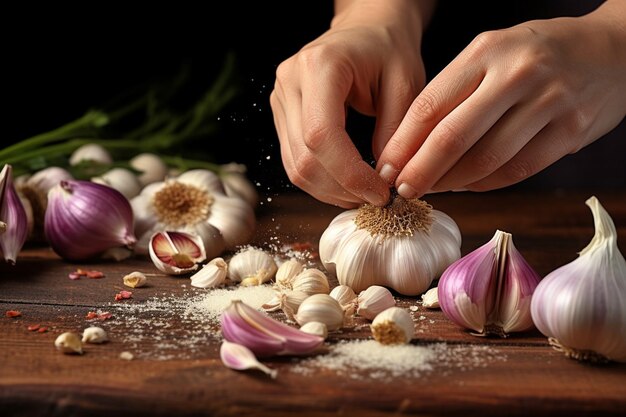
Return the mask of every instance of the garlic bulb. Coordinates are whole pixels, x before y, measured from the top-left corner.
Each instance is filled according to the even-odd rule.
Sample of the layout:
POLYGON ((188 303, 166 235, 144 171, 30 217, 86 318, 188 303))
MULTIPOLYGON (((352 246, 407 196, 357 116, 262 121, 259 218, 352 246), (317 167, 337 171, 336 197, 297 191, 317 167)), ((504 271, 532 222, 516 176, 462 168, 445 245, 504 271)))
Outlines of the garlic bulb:
POLYGON ((381 285, 389 287, 405 295, 417 295, 428 289, 433 279, 441 274, 447 266, 460 257, 461 236, 457 225, 450 217, 419 200, 406 200, 397 195, 388 206, 382 208, 366 204, 358 209, 346 211, 335 217, 323 234, 319 243, 320 258, 329 272, 336 274, 340 284, 349 285, 356 293, 374 285, 381 285))
POLYGON ((508 333, 528 330, 533 327, 530 311, 531 297, 541 278, 529 265, 515 247, 510 234, 498 230, 490 241, 451 265, 442 275, 438 285, 438 301, 445 315, 452 321, 481 335, 489 333, 505 337, 508 333))
POLYGON ((228 271, 228 278, 235 282, 240 282, 244 285, 260 285, 272 279, 276 273, 277 267, 273 257, 263 250, 251 247, 248 247, 231 258, 228 271))
POLYGON ((277 286, 281 289, 289 289, 289 290, 293 288, 293 280, 304 268, 303 264, 296 259, 292 258, 281 264, 276 273, 276 282, 277 286))
POLYGON ((156 182, 163 181, 168 174, 168 167, 158 155, 150 153, 141 153, 132 158, 129 162, 131 167, 141 172, 138 176, 139 183, 143 186, 156 182))
POLYGON ((328 338, 328 329, 324 323, 311 321, 307 323, 300 327, 300 330, 306 333, 318 336, 324 339, 328 338))
POLYGON ((585 201, 593 213, 595 233, 591 241, 579 254, 578 258, 548 274, 536 288, 531 304, 532 318, 537 328, 545 335, 549 337, 552 344, 572 358, 584 360, 598 360, 607 359, 626 363, 626 262, 617 245, 617 234, 614 222, 595 196, 585 201))
POLYGON ((227 275, 228 267, 227 263, 221 258, 215 258, 205 265, 197 272, 191 276, 191 285, 200 288, 211 288, 219 286, 225 283, 227 275))
POLYGON ((256 207, 259 198, 255 187, 245 176, 246 169, 245 165, 234 163, 229 163, 231 164, 222 165, 220 177, 223 183, 227 195, 233 197, 237 197, 241 198, 250 204, 251 207, 256 207))
POLYGON ((359 294, 357 298, 357 314, 367 319, 372 320, 381 312, 391 307, 395 306, 396 303, 394 298, 390 291, 386 288, 381 286, 371 286, 359 294))
POLYGON ((133 198, 131 202, 135 216, 136 226, 135 231, 139 239, 137 246, 139 251, 146 251, 149 238, 157 231, 172 230, 195 234, 202 238, 207 256, 213 258, 219 255, 226 249, 233 249, 239 245, 245 244, 252 235, 255 225, 254 213, 249 204, 238 198, 229 197, 225 195, 219 178, 212 172, 205 170, 191 170, 182 174, 177 178, 151 184, 145 187, 139 195, 133 198))
POLYGON ((140 193, 142 186, 134 173, 127 169, 123 168, 114 168, 99 176, 91 178, 91 181, 99 184, 106 185, 117 190, 129 200, 140 193))
POLYGON ((375 340, 384 345, 405 344, 409 342, 413 338, 414 332, 414 323, 409 313, 404 309, 397 307, 390 307, 377 315, 374 319, 370 327, 375 340))
POLYGON ((96 144, 85 144, 75 150, 70 157, 69 161, 70 165, 74 166, 84 161, 94 162, 105 165, 112 164, 113 161, 109 152, 105 148, 100 145, 96 144))
POLYGON ((15 264, 17 257, 23 246, 29 233, 29 223, 28 214, 23 202, 18 195, 13 185, 12 170, 11 165, 5 165, 0 173, 0 254, 9 264, 15 264))
POLYGON ((292 289, 295 291, 300 291, 310 295, 319 294, 328 294, 330 290, 328 280, 323 272, 315 268, 305 269, 293 279, 292 289))
POLYGON ((327 327, 328 331, 334 331, 344 326, 344 311, 337 301, 333 298, 326 294, 316 294, 309 297, 302 302, 295 317, 297 323, 302 326, 310 322, 319 322, 324 323, 327 327))
POLYGON ((158 232, 153 235, 150 241, 149 248, 150 257, 158 270, 170 275, 180 275, 195 271, 198 268, 198 264, 206 259, 206 253, 205 253, 202 240, 197 236, 191 235, 186 233, 165 231, 167 232, 158 232))
POLYGON ((127 199, 117 191, 109 187, 85 181, 66 180, 51 189, 48 195, 48 208, 46 212, 44 228, 46 237, 55 252, 65 259, 76 260, 84 260, 99 254, 111 248, 122 246, 132 246, 136 240, 133 234, 133 219, 132 210, 127 199))

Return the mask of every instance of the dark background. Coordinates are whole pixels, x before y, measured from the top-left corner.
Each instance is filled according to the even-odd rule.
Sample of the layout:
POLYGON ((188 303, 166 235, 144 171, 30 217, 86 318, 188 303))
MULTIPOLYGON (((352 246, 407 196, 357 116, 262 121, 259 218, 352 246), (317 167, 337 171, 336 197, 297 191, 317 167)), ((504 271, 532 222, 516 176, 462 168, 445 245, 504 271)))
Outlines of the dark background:
MULTIPOLYGON (((58 6, 42 8, 4 11, 3 44, 3 98, 5 102, 2 141, 3 146, 60 125, 81 115, 86 109, 97 106, 141 83, 174 76, 183 63, 190 63, 199 89, 206 86, 220 67, 227 51, 234 51, 237 57, 238 79, 243 92, 220 116, 220 133, 197 145, 207 149, 217 162, 239 161, 248 165, 250 178, 261 184, 263 193, 271 195, 291 188, 283 170, 268 100, 273 84, 277 65, 328 28, 332 15, 332 1, 288 2, 231 2, 217 6, 213 2, 186 4, 180 2, 138 10, 112 4, 100 4, 100 8, 59 10, 58 6)), ((424 38, 423 56, 427 66, 427 75, 430 79, 481 31, 507 27, 530 19, 579 14, 592 10, 600 1, 525 1, 455 2, 442 0, 424 38)), ((520 188, 624 187, 626 183, 626 133, 622 122, 621 130, 562 160, 540 174, 516 186, 520 188)), ((349 131, 368 156, 372 120, 351 113, 349 120, 349 131)))

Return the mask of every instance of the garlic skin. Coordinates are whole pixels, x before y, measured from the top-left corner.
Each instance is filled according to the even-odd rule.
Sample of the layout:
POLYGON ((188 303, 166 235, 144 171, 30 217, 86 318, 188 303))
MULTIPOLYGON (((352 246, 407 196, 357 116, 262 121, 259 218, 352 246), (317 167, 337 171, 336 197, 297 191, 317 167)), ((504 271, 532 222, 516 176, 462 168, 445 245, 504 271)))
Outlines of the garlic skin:
POLYGON ((383 311, 396 305, 395 299, 389 290, 384 287, 374 285, 359 293, 356 303, 357 305, 357 314, 367 319, 372 320, 383 311))
POLYGON ((224 340, 220 348, 220 357, 224 365, 232 369, 241 371, 243 370, 256 369, 261 371, 268 375, 274 380, 277 376, 277 371, 269 368, 258 361, 251 350, 245 346, 224 340))
POLYGON ((109 339, 106 331, 102 328, 93 326, 86 328, 83 332, 82 343, 86 343, 99 344, 109 341, 109 339))
POLYGON ((168 167, 158 155, 151 153, 141 153, 132 158, 129 162, 131 167, 141 172, 137 177, 138 180, 142 187, 156 182, 163 181, 168 174, 168 167))
POLYGON ((329 331, 337 330, 343 327, 345 314, 341 306, 335 299, 326 294, 316 294, 309 297, 302 302, 295 317, 296 322, 301 326, 311 322, 319 322, 324 323, 329 331))
POLYGON ((258 248, 248 247, 232 257, 229 263, 228 274, 228 278, 235 282, 240 282, 244 285, 259 285, 269 281, 274 277, 277 271, 277 266, 273 258, 266 252, 258 248))
POLYGON ((0 173, 0 223, 2 223, 0 237, 0 254, 6 262, 12 265, 16 264, 17 257, 28 236, 32 221, 29 226, 28 214, 21 199, 18 195, 13 184, 12 171, 12 165, 5 165, 0 173))
POLYGON ((478 335, 495 334, 505 338, 509 333, 525 331, 534 327, 530 314, 531 297, 541 278, 524 259, 514 246, 511 234, 498 230, 490 241, 451 265, 442 275, 438 285, 438 298, 440 306, 446 317, 461 326, 474 331, 478 335))
POLYGON ((116 167, 99 176, 91 178, 91 181, 100 184, 108 186, 117 190, 129 200, 140 193, 142 186, 134 173, 127 169, 116 167))
POLYGON ((300 330, 306 333, 318 336, 324 339, 328 338, 328 331, 327 327, 324 323, 312 321, 307 323, 300 327, 300 330))
POLYGON ((301 273, 304 269, 304 265, 299 261, 297 259, 291 258, 280 265, 276 273, 276 282, 277 286, 281 289, 286 289, 291 290, 293 287, 293 281, 297 275, 301 273))
POLYGON ((136 223, 135 232, 139 238, 136 249, 140 252, 146 252, 150 236, 158 231, 169 230, 195 234, 202 238, 207 256, 211 258, 217 257, 226 249, 231 250, 240 245, 247 243, 253 233, 256 223, 253 210, 248 203, 240 199, 226 196, 220 180, 212 171, 196 169, 188 171, 175 178, 151 184, 145 187, 140 194, 131 200, 136 223))
POLYGON ((375 340, 382 344, 387 345, 405 344, 411 341, 415 331, 413 321, 409 313, 404 309, 397 307, 390 307, 377 315, 374 319, 370 327, 375 340))
POLYGON ((136 241, 133 231, 133 213, 128 201, 121 193, 109 187, 85 181, 69 180, 61 182, 50 190, 48 197, 48 209, 46 210, 44 228, 46 237, 55 252, 65 259, 72 260, 84 260, 95 256, 111 248, 122 246, 132 246, 136 241))
POLYGON ((74 166, 77 165, 83 161, 89 161, 94 162, 105 165, 108 165, 113 163, 110 153, 103 147, 97 144, 86 144, 81 146, 74 151, 70 157, 69 161, 70 165, 74 166))
POLYGON ((231 164, 222 165, 221 168, 220 177, 223 183, 226 195, 233 197, 238 197, 244 200, 253 208, 257 206, 259 197, 255 187, 246 177, 245 174, 247 170, 246 166, 242 164, 230 163, 231 164))
POLYGON ((221 258, 215 258, 205 265, 197 272, 191 276, 191 285, 198 288, 213 288, 221 285, 225 283, 227 275, 228 267, 227 263, 221 258))
POLYGON ((381 208, 367 204, 358 209, 346 211, 334 218, 321 237, 319 244, 320 258, 327 270, 336 275, 340 284, 349 285, 356 293, 374 285, 381 285, 391 288, 404 295, 417 295, 428 289, 433 279, 441 274, 445 268, 460 257, 461 235, 456 223, 443 212, 435 210, 421 200, 406 200, 398 196, 388 206, 381 208))
POLYGON ((83 354, 82 344, 81 339, 76 333, 70 332, 65 332, 60 335, 55 339, 54 344, 57 349, 63 353, 68 354, 83 354))
POLYGON ((135 271, 128 274, 123 277, 123 284, 128 287, 132 288, 136 288, 143 287, 147 284, 147 280, 146 275, 138 271, 135 271))
POLYGON ((303 292, 309 295, 320 294, 328 294, 330 291, 328 280, 325 274, 321 271, 315 268, 305 269, 293 279, 292 290, 303 292))
POLYGON ((585 360, 600 360, 604 358, 619 362, 626 362, 626 262, 617 245, 617 232, 613 221, 596 197, 590 197, 585 204, 591 209, 594 219, 595 233, 591 241, 579 254, 578 258, 548 274, 536 288, 531 304, 531 311, 533 322, 542 333, 550 338, 551 342, 571 358, 585 360))
POLYGON ((261 306, 266 312, 272 312, 281 309, 290 321, 295 321, 295 316, 300 306, 310 295, 304 292, 287 290, 279 293, 267 303, 261 306))
POLYGON ((432 309, 438 309, 440 308, 438 296, 438 287, 430 288, 426 293, 421 296, 422 300, 422 304, 425 308, 432 309))
POLYGON ((233 300, 230 305, 223 312, 221 316, 221 329, 225 340, 245 346, 256 355, 261 356, 286 355, 298 355, 310 353, 323 344, 324 340, 320 337, 306 333, 277 321, 256 310, 239 300, 233 300))
POLYGON ((186 233, 165 231, 156 233, 151 237, 149 248, 150 257, 158 270, 170 275, 179 275, 189 273, 194 271, 198 268, 198 264, 206 259, 206 255, 201 238, 186 233))

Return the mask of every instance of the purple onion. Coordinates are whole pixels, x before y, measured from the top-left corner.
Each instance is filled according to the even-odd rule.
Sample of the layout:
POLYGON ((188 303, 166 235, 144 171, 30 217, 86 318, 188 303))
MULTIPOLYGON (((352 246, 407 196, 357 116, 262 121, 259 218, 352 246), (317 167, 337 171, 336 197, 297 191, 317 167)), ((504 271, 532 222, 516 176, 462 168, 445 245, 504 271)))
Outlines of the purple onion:
POLYGON ((0 220, 3 224, 3 231, 0 231, 0 254, 8 263, 15 264, 17 256, 26 240, 29 227, 27 214, 13 184, 12 173, 12 167, 6 164, 0 173, 0 220))

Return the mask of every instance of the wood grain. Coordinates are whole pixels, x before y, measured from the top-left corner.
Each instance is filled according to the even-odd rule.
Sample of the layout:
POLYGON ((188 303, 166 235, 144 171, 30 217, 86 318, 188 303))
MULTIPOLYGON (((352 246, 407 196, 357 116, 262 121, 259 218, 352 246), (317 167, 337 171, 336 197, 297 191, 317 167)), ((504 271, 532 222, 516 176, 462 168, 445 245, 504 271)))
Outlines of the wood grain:
MULTIPOLYGON (((295 371, 299 361, 291 358, 273 358, 264 362, 280 371, 278 380, 270 380, 258 372, 240 373, 224 368, 219 359, 219 336, 196 321, 177 316, 177 311, 136 311, 129 313, 112 299, 122 287, 121 277, 132 270, 155 272, 149 260, 134 259, 119 263, 76 264, 64 262, 45 247, 31 247, 24 252, 15 267, 0 265, 0 416, 223 415, 280 416, 298 414, 315 416, 348 415, 381 416, 411 414, 428 416, 519 415, 623 415, 626 411, 626 364, 592 366, 569 360, 548 346, 544 337, 535 331, 505 339, 473 337, 447 320, 441 312, 420 308, 414 314, 417 331, 414 345, 447 344, 457 359, 436 361, 433 370, 416 377, 400 377, 383 380, 369 377, 365 371, 346 375, 322 368, 309 368, 306 375, 295 371), (83 356, 62 355, 55 351, 52 341, 63 331, 79 331, 94 322, 85 319, 87 311, 111 310, 116 318, 97 323, 109 331, 111 343, 87 346, 83 356), (77 267, 104 270, 106 278, 71 281, 66 275, 77 267), (476 353, 483 346, 488 349, 477 365, 461 355, 476 353), (119 353, 129 350, 137 354, 134 361, 119 360, 119 353), (23 317, 12 319, 4 317, 4 310, 19 309, 23 317), (28 332, 30 323, 48 327, 48 333, 28 332), (170 328, 150 331, 156 319, 169 323, 170 328), (191 335, 190 343, 173 343, 191 335), (127 340, 129 335, 142 335, 133 342, 127 340), (171 340, 158 340, 164 333, 171 340)), ((430 197, 428 202, 455 218, 463 234, 463 254, 486 242, 498 228, 513 233, 516 246, 542 276, 572 259, 590 240, 594 230, 591 215, 584 203, 587 193, 515 194, 502 191, 482 194, 443 194, 430 197)), ((303 194, 281 196, 261 207, 255 243, 262 246, 307 241, 316 244, 322 231, 339 210, 316 202, 303 194)), ((192 297, 200 292, 189 287, 187 278, 150 277, 150 286, 133 291, 133 299, 124 302, 144 307, 150 299, 192 297)), ((622 191, 597 195, 616 222, 621 252, 626 252, 626 193, 622 191)), ((329 338, 329 345, 344 340, 365 338, 369 335, 363 319, 356 319, 355 326, 329 338)), ((399 297, 402 306, 416 305, 416 298, 399 297)))

